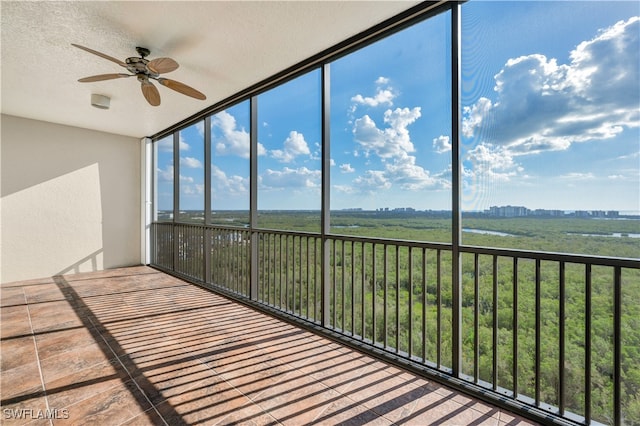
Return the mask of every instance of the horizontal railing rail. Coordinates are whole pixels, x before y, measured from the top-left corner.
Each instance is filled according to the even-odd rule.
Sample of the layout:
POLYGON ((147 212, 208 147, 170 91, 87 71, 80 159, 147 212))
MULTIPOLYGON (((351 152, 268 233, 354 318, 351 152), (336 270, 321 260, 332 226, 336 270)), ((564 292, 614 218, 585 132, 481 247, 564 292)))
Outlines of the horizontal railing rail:
POLYGON ((538 415, 538 420, 588 424, 619 422, 632 407, 640 390, 639 379, 632 374, 640 341, 637 296, 640 292, 640 259, 631 259, 467 246, 459 246, 460 282, 456 282, 453 270, 454 255, 451 244, 286 231, 156 222, 151 226, 153 265, 209 287, 216 288, 308 322, 385 354, 464 381, 500 400, 508 400, 538 415), (461 305, 460 324, 453 324, 453 308, 461 305), (455 327, 460 331, 461 345, 453 345, 455 327), (455 300, 454 285, 460 285, 459 300, 455 300), (462 366, 458 374, 454 373, 453 364, 462 366))

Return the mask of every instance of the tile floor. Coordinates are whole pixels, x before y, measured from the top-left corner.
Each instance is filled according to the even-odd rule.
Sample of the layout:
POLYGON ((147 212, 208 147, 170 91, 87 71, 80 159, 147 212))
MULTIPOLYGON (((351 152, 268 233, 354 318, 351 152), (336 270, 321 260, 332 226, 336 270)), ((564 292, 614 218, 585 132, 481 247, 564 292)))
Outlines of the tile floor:
POLYGON ((22 424, 45 425, 57 424, 100 425, 266 424, 421 425, 436 424, 459 425, 527 425, 528 421, 313 334, 147 267, 135 267, 4 284, 1 288, 1 423, 5 425, 22 424))

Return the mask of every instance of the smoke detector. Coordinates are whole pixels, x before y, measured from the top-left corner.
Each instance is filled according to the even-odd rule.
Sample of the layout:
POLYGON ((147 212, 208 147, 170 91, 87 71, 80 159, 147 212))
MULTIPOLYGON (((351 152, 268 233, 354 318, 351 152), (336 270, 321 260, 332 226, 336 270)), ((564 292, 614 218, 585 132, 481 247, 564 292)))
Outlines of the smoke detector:
POLYGON ((108 96, 97 94, 92 94, 91 97, 91 105, 97 108, 102 109, 109 109, 110 105, 110 99, 108 96))

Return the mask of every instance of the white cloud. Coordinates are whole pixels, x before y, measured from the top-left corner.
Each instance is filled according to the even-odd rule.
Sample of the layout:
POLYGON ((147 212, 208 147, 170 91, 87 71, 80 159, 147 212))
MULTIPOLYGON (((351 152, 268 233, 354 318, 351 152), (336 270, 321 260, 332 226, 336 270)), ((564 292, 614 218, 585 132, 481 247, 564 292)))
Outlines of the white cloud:
POLYGON ((386 176, 384 171, 376 170, 367 170, 365 174, 358 177, 353 181, 354 185, 358 187, 362 191, 370 193, 376 192, 382 189, 387 189, 391 188, 392 184, 386 176))
POLYGON ((179 147, 179 151, 187 151, 191 148, 190 147, 188 143, 184 141, 184 139, 182 135, 179 135, 179 139, 178 143, 179 147))
MULTIPOLYGON (((366 158, 374 154, 386 163, 384 170, 370 170, 353 180, 354 186, 365 192, 371 192, 390 188, 394 185, 398 185, 401 189, 411 191, 422 190, 428 188, 440 188, 449 186, 445 179, 431 175, 429 171, 417 164, 417 158, 411 155, 415 150, 408 127, 421 117, 421 107, 403 108, 389 109, 384 112, 383 120, 387 127, 383 129, 379 128, 373 119, 369 115, 365 115, 355 120, 353 130, 355 140, 360 146, 366 158)), ((439 142, 444 150, 449 137, 442 136, 433 142, 439 142)))
POLYGON ((197 184, 193 185, 181 185, 181 192, 186 195, 200 195, 204 193, 204 185, 202 184, 197 184))
POLYGON ((496 102, 481 97, 474 105, 464 107, 462 132, 467 137, 478 137, 480 141, 505 147, 512 155, 534 154, 544 151, 566 149, 573 143, 595 140, 611 139, 626 129, 640 127, 640 112, 638 108, 638 95, 640 91, 640 39, 640 16, 625 20, 599 32, 593 39, 580 43, 570 54, 571 62, 567 64, 558 64, 556 59, 539 54, 533 54, 508 60, 503 68, 495 77, 496 102))
POLYGON ((173 165, 167 165, 165 169, 158 168, 156 172, 157 173, 158 181, 163 182, 173 182, 174 174, 174 170, 173 165))
POLYGON ((404 155, 403 157, 395 159, 392 163, 386 165, 386 176, 395 183, 399 184, 402 189, 414 191, 437 186, 440 182, 431 176, 428 170, 416 164, 416 156, 404 155))
POLYGON ((200 135, 204 138, 205 123, 204 120, 200 120, 195 123, 196 129, 199 135, 200 135))
POLYGON ((340 165, 340 171, 343 173, 351 173, 355 172, 355 169, 349 163, 345 163, 345 164, 340 165))
MULTIPOLYGON (((169 152, 173 151, 173 136, 169 136, 157 141, 158 146, 159 150, 165 152, 169 152)), ((184 141, 181 136, 179 139, 179 151, 189 151, 189 145, 184 141)))
POLYGON ((386 89, 378 89, 374 97, 364 97, 359 94, 351 98, 353 102, 373 107, 380 105, 386 105, 390 106, 394 104, 392 101, 395 96, 390 90, 386 89))
POLYGON ((624 160, 640 158, 640 151, 636 151, 638 152, 634 152, 627 155, 620 156, 615 159, 619 160, 624 160))
POLYGON ((173 138, 171 137, 166 137, 156 142, 157 146, 159 150, 165 152, 169 152, 173 150, 173 138))
POLYGON ((202 163, 198 159, 191 157, 181 157, 180 160, 180 165, 181 167, 194 168, 201 168, 203 167, 202 163))
POLYGON ((353 131, 355 139, 361 146, 364 150, 367 156, 371 151, 381 158, 389 158, 396 157, 415 150, 408 131, 407 127, 414 122, 421 116, 421 107, 416 107, 412 109, 406 108, 397 108, 394 110, 387 110, 384 114, 384 122, 390 126, 383 130, 379 129, 374 121, 367 115, 355 120, 353 131))
POLYGON ((508 181, 523 171, 522 167, 514 161, 513 155, 504 147, 491 145, 486 143, 481 143, 467 153, 466 159, 472 163, 472 168, 465 173, 467 178, 473 178, 475 176, 494 181, 508 181))
POLYGON ((572 172, 573 173, 568 173, 560 176, 561 179, 569 180, 573 181, 577 181, 592 180, 596 178, 592 172, 586 173, 572 172))
MULTIPOLYGON (((235 117, 225 111, 223 111, 211 117, 211 127, 213 132, 214 128, 218 128, 222 133, 222 137, 214 140, 216 152, 217 155, 234 155, 243 158, 250 158, 250 134, 243 128, 238 129, 235 117)), ((266 150, 262 144, 258 143, 258 155, 266 155, 266 150)))
POLYGON ((393 106, 393 100, 397 95, 389 85, 389 79, 384 77, 379 77, 376 81, 376 94, 372 97, 364 96, 360 94, 355 95, 350 100, 356 104, 364 105, 372 107, 376 107, 380 105, 393 106))
POLYGON ((484 97, 481 97, 473 106, 463 106, 463 113, 462 132, 465 137, 472 137, 476 128, 480 128, 484 117, 489 114, 493 106, 491 100, 484 97))
POLYGON ((225 194, 233 194, 248 193, 250 183, 248 177, 244 177, 237 175, 228 176, 225 172, 218 167, 212 164, 211 168, 212 176, 212 186, 214 189, 214 193, 218 196, 225 194))
POLYGON ((179 178, 180 183, 179 188, 180 192, 185 195, 189 196, 190 195, 199 195, 204 193, 204 184, 196 184, 194 178, 189 176, 180 175, 179 178))
POLYGON ((296 131, 291 131, 283 145, 283 150, 272 150, 270 155, 274 158, 284 163, 288 163, 294 160, 298 155, 309 155, 310 151, 307 143, 304 138, 303 134, 299 133, 296 131))
POLYGON ((347 194, 354 194, 358 191, 352 186, 348 185, 332 185, 333 189, 339 192, 347 194))
POLYGON ((321 170, 311 170, 305 167, 303 167, 296 169, 286 167, 282 170, 277 170, 267 169, 264 174, 260 176, 260 186, 264 189, 300 188, 319 188, 321 184, 321 170))
POLYGON ((438 153, 445 153, 451 151, 452 148, 449 136, 443 135, 433 139, 433 144, 434 150, 438 153))

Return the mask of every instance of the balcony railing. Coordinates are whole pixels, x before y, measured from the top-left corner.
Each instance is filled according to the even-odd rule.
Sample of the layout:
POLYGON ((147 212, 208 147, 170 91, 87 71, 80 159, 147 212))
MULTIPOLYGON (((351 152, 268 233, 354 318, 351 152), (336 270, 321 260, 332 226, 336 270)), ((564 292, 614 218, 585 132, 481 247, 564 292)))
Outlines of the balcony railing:
POLYGON ((356 344, 439 378, 543 422, 590 424, 628 424, 626 412, 639 403, 640 378, 630 375, 631 368, 638 360, 638 343, 630 330, 639 330, 640 319, 629 314, 630 292, 640 292, 640 260, 459 246, 460 268, 453 268, 454 252, 450 244, 386 240, 358 237, 170 223, 152 224, 152 265, 168 272, 306 322, 356 344))

